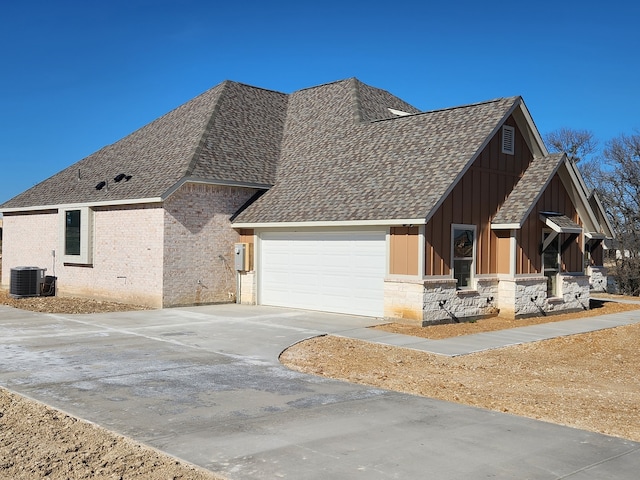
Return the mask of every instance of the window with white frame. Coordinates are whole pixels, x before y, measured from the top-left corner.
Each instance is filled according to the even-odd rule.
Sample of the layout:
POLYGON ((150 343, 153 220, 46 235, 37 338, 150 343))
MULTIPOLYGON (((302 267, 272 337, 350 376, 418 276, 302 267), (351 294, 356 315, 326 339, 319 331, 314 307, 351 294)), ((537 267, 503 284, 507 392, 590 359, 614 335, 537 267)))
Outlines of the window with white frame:
POLYGON ((476 225, 452 225, 452 264, 453 276, 457 281, 457 289, 473 289, 473 280, 475 268, 476 232, 476 225))
POLYGON ((93 211, 88 207, 80 207, 76 208, 67 208, 59 210, 60 220, 60 250, 62 254, 62 262, 72 264, 88 265, 92 263, 93 223, 93 211))
MULTIPOLYGON (((551 240, 542 253, 542 261, 543 273, 547 280, 547 297, 555 297, 559 295, 558 288, 558 277, 560 270, 560 234, 551 240)), ((547 238, 555 233, 550 231, 543 231, 543 246, 546 242, 547 238)))

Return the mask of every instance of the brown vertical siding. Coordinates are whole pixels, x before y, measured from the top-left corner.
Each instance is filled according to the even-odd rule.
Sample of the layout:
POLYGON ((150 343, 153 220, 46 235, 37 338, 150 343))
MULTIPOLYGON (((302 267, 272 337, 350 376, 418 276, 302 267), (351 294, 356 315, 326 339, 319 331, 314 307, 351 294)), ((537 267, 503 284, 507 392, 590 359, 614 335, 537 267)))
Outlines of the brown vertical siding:
POLYGON ((591 264, 595 266, 602 266, 604 261, 604 256, 602 243, 600 243, 596 248, 591 251, 591 264))
POLYGON ((237 229, 240 236, 240 243, 248 243, 248 248, 246 253, 248 258, 248 265, 247 267, 250 272, 254 270, 254 229, 237 229))
MULTIPOLYGON (((559 176, 556 174, 543 193, 519 232, 518 241, 518 260, 516 273, 523 274, 541 273, 542 269, 540 249, 544 224, 539 218, 539 212, 546 211, 554 211, 564 214, 578 224, 583 224, 559 176)), ((562 255, 562 270, 568 272, 578 272, 583 271, 583 234, 576 238, 562 255)), ((566 240, 567 235, 561 235, 561 243, 566 240)))
POLYGON ((510 242, 511 240, 510 231, 506 230, 494 231, 495 236, 493 256, 496 262, 495 273, 508 274, 510 273, 510 259, 511 253, 510 242))
POLYGON ((425 229, 425 275, 448 275, 450 271, 451 239, 451 224, 477 225, 476 274, 499 273, 504 266, 497 257, 499 237, 490 228, 490 222, 531 161, 532 155, 513 118, 509 118, 505 124, 516 127, 516 155, 501 154, 501 129, 494 136, 430 220, 425 229))
POLYGON ((419 231, 418 227, 392 227, 390 234, 390 273, 404 275, 418 275, 419 252, 418 247, 418 237, 419 231))

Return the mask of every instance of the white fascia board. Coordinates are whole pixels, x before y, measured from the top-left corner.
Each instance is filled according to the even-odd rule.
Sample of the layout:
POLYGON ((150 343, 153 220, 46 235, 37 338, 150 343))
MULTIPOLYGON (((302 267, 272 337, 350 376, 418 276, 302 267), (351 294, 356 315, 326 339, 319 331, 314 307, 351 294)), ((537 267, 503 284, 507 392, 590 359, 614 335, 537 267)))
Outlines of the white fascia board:
POLYGON ((521 225, 518 223, 504 223, 502 224, 491 224, 491 229, 493 230, 497 230, 510 229, 508 230, 515 229, 520 229, 521 225))
POLYGON ((614 238, 614 230, 607 215, 599 197, 597 191, 593 191, 591 195, 595 202, 600 212, 600 216, 606 225, 599 224, 600 226, 604 226, 608 233, 608 238, 614 238))
POLYGON ((558 233, 575 233, 579 234, 583 232, 583 229, 580 227, 563 227, 556 224, 553 220, 554 216, 546 216, 540 213, 539 217, 545 224, 546 226, 550 228, 554 231, 558 233))
POLYGON ((549 153, 528 109, 522 98, 519 104, 521 112, 527 124, 529 130, 535 140, 540 151, 541 156, 548 156, 549 153))
POLYGON ((214 185, 251 188, 265 190, 271 189, 272 185, 268 184, 222 180, 209 179, 197 177, 184 177, 172 186, 162 194, 161 198, 165 200, 186 183, 194 183, 214 185))
POLYGON ((51 210, 90 207, 113 206, 143 204, 158 203, 162 203, 163 199, 159 197, 149 197, 151 198, 112 200, 108 201, 75 203, 65 204, 57 204, 23 207, 7 208, 2 210, 3 213, 11 213, 28 212, 44 210, 51 210))
MULTIPOLYGON (((582 205, 582 209, 577 204, 576 207, 579 214, 582 219, 591 222, 590 228, 585 228, 585 230, 594 230, 598 228, 600 224, 592 209, 587 197, 580 184, 579 175, 577 168, 565 155, 565 159, 564 163, 568 174, 575 187, 574 191, 576 191, 578 199, 582 205)), ((570 193, 572 191, 568 189, 570 193)), ((561 179, 562 181, 562 174, 561 179)))
POLYGON ((317 221, 297 222, 251 223, 247 222, 239 223, 241 222, 231 224, 235 228, 294 228, 323 227, 347 227, 356 226, 360 227, 369 226, 398 226, 421 225, 427 223, 423 217, 422 219, 398 219, 376 220, 333 221, 317 221))
POLYGON ((588 240, 599 240, 599 239, 603 240, 608 238, 606 235, 598 232, 587 232, 586 231, 585 236, 588 240))

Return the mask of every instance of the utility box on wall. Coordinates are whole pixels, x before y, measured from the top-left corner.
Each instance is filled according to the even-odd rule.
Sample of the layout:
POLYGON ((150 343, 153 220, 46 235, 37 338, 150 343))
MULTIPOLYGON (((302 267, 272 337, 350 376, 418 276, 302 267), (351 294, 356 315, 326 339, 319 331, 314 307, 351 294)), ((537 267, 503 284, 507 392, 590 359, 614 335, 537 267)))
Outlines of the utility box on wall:
POLYGON ((236 243, 234 249, 234 259, 235 259, 234 263, 236 271, 247 271, 248 249, 248 245, 245 243, 236 243))

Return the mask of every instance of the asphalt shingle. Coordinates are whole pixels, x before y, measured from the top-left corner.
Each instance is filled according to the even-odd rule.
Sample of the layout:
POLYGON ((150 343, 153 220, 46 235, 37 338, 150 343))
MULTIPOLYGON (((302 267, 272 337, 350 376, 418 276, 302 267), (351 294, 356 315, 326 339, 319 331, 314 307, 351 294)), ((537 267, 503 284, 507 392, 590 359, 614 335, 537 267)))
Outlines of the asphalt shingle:
POLYGON ((273 187, 234 219, 239 223, 413 219, 426 218, 479 151, 487 139, 520 101, 519 97, 504 98, 466 106, 421 113, 414 107, 387 92, 353 78, 286 94, 227 81, 213 88, 113 144, 98 151, 5 203, 0 208, 17 208, 52 205, 120 201, 161 197, 185 178, 273 187), (114 178, 121 173, 132 177, 116 183, 114 178), (102 180, 107 184, 100 191, 94 187, 102 180), (391 109, 409 113, 405 116, 395 115, 391 109))
POLYGON ((160 197, 184 177, 201 177, 206 179, 265 184, 273 183, 286 109, 287 95, 227 81, 209 90, 111 145, 105 147, 4 203, 0 208, 16 208, 51 205, 117 201, 160 197), (115 183, 114 178, 121 173, 132 177, 115 183), (107 183, 100 191, 94 187, 103 180, 107 183))
POLYGON ((493 219, 491 224, 517 224, 521 226, 525 220, 531 208, 536 202, 549 182, 564 160, 564 154, 558 153, 539 158, 535 157, 500 209, 493 219))

